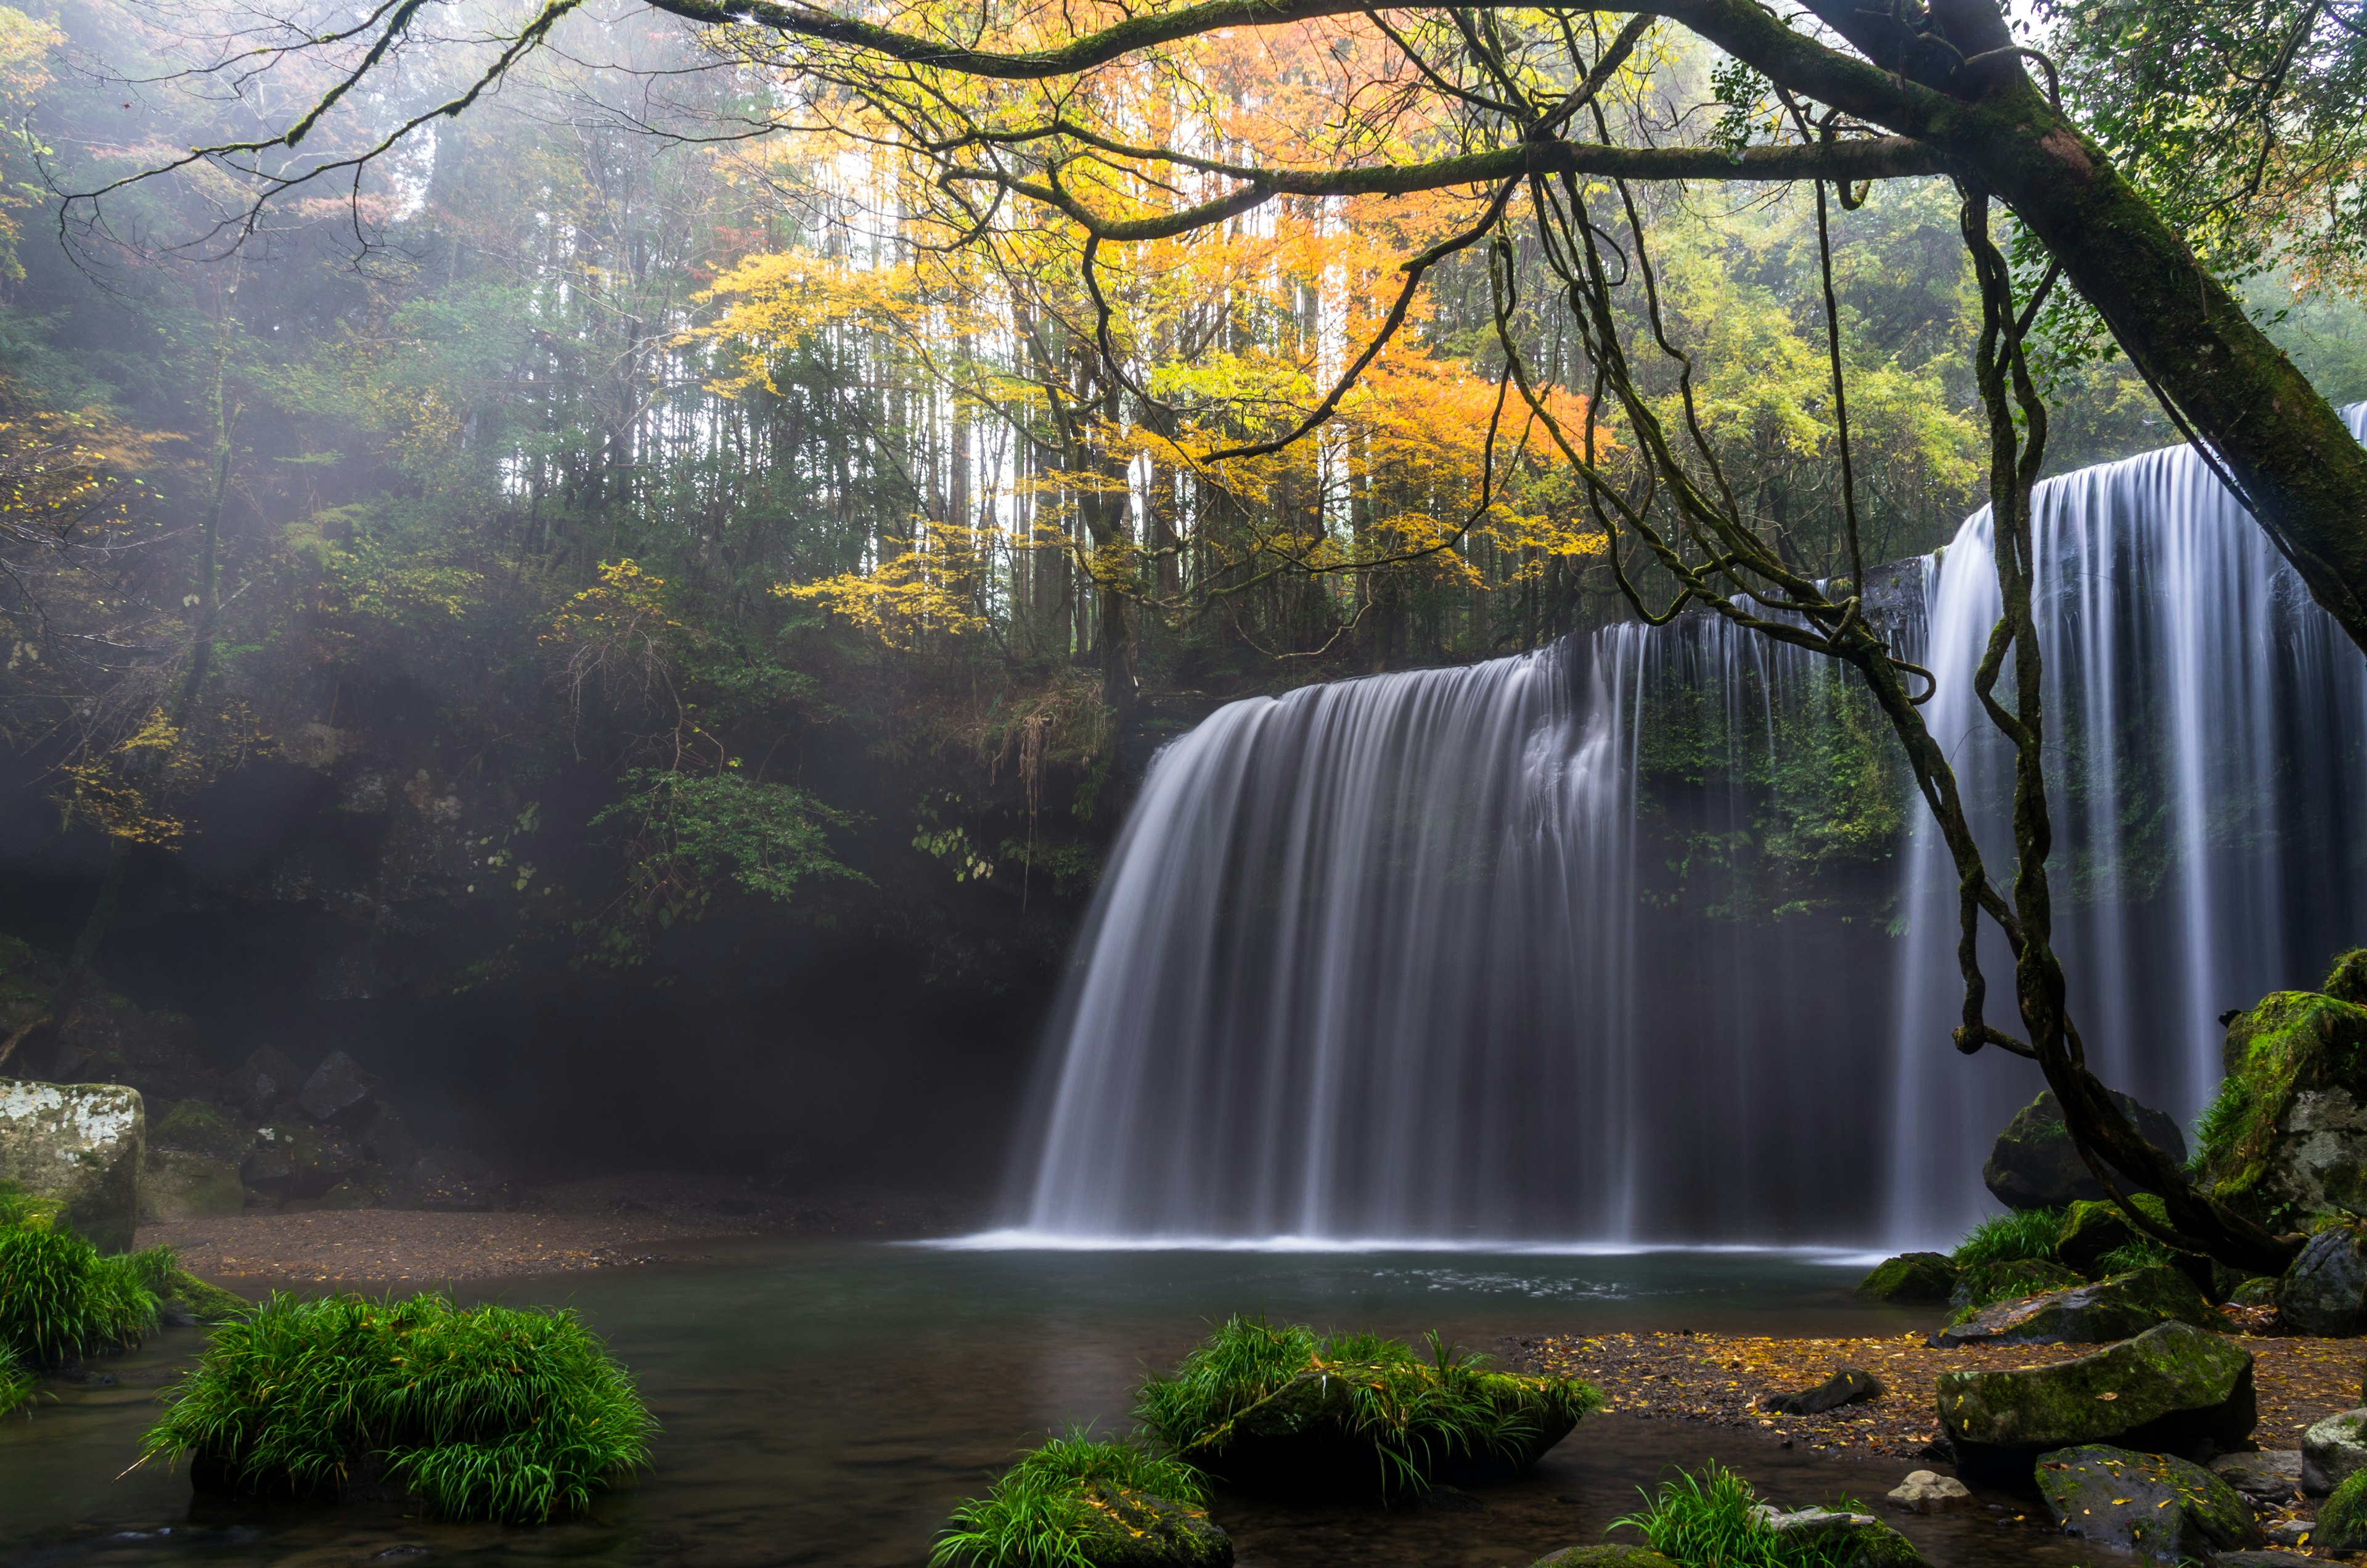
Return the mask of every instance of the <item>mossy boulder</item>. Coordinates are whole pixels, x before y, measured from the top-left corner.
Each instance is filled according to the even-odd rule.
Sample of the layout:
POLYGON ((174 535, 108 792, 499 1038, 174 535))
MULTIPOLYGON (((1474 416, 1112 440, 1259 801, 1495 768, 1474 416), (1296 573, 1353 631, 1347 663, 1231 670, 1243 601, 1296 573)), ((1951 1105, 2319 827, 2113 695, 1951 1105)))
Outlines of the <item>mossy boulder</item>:
POLYGON ((2298 1228, 2311 1216, 2337 1208, 2367 1209, 2367 1007, 2317 992, 2275 992, 2231 1021, 2223 1051, 2226 1079, 2199 1123, 2199 1153, 2203 1177, 2223 1203, 2273 1229, 2298 1228))
MULTIPOLYGON (((1185 1451, 1184 1457, 1222 1480, 1269 1494, 1390 1493, 1410 1480, 1364 1420, 1363 1390, 1354 1366, 1335 1364, 1302 1373, 1231 1422, 1219 1439, 1185 1451)), ((1501 1430, 1515 1436, 1507 1448, 1481 1452, 1428 1440, 1417 1445, 1428 1459, 1429 1480, 1494 1480, 1529 1469, 1577 1426, 1577 1415, 1537 1395, 1540 1380, 1482 1372, 1501 1430)))
MULTIPOLYGON (((1984 1183, 1998 1200, 2016 1211, 2066 1207, 2078 1201, 2104 1201, 2108 1195, 2089 1171, 2070 1139, 2059 1105, 2051 1091, 2044 1091, 2015 1115, 1997 1141, 1983 1171, 1984 1183)), ((2164 1113, 2143 1106, 2126 1094, 2115 1094, 2122 1111, 2132 1119, 2140 1135, 2182 1165, 2186 1157, 2184 1139, 2176 1122, 2164 1113)))
POLYGON ((2024 1298, 2073 1288, 2084 1282, 2082 1276, 2047 1259, 2023 1258, 1973 1266, 1961 1270, 1948 1303, 1959 1317, 1998 1303, 2024 1298))
POLYGON ((2033 1479, 2053 1517, 2067 1532, 2094 1543, 2168 1561, 2202 1561, 2216 1551, 2262 1548, 2266 1543, 2248 1505, 2228 1483, 2206 1469, 2179 1458, 2102 1445, 2088 1445, 2045 1453, 2036 1461, 2033 1479))
POLYGON ((2278 1283, 2275 1301, 2285 1325, 2308 1335, 2339 1337, 2367 1333, 2367 1227, 2337 1224, 2312 1237, 2278 1283))
POLYGON ((150 1146, 206 1156, 235 1166, 257 1138, 255 1129, 232 1119, 212 1103, 190 1097, 175 1102, 151 1124, 150 1146))
POLYGON ((209 1156, 176 1149, 150 1148, 145 1156, 140 1195, 139 1217, 142 1224, 157 1224, 237 1213, 244 1208, 244 1189, 238 1166, 209 1156))
POLYGON ((2367 1551, 2367 1471, 2354 1472, 2338 1486, 2320 1507, 2308 1543, 2317 1551, 2347 1553, 2367 1551))
POLYGON ((2328 1416, 2311 1425, 2304 1434, 2300 1489, 2311 1495, 2327 1495, 2351 1475, 2367 1469, 2367 1408, 2359 1408, 2328 1416))
POLYGON ((0 1180, 13 1181, 36 1197, 56 1201, 64 1223, 106 1252, 130 1250, 137 1224, 146 1135, 145 1106, 138 1091, 117 1085, 56 1084, 0 1078, 0 1180))
POLYGON ((1763 1505, 1751 1510, 1753 1520, 1774 1532, 1782 1543, 1778 1559, 1830 1565, 1834 1568, 1925 1568, 1924 1560, 1906 1537, 1872 1516, 1838 1509, 1810 1507, 1786 1512, 1763 1505))
POLYGON ((253 1310, 254 1303, 176 1268, 166 1275, 158 1291, 164 1320, 169 1323, 217 1325, 241 1317, 253 1310))
POLYGON ((1623 1543, 1602 1543, 1564 1548, 1537 1560, 1530 1568, 1682 1568, 1675 1561, 1646 1547, 1623 1543))
POLYGON ((1076 1545, 1092 1568, 1230 1568, 1235 1552, 1228 1534, 1210 1521, 1206 1510, 1138 1492, 1108 1487, 1086 1494, 1088 1528, 1076 1545))
POLYGON ((2099 1352, 2046 1367, 1941 1373, 1935 1403, 1942 1431, 1954 1449, 1960 1472, 1968 1479, 2025 1484, 2039 1453, 2100 1443, 2142 1451, 2191 1452, 2206 1438, 2221 1449, 2235 1450, 2248 1438, 2258 1420, 2252 1355, 2221 1335, 2173 1321, 2099 1352))
POLYGON ((1856 1295, 1867 1299, 1898 1305, 1945 1303, 1954 1288, 1959 1271, 1956 1265, 1943 1253, 1916 1252, 1893 1257, 1877 1265, 1856 1288, 1856 1295))
MULTIPOLYGON (((2109 1201, 2080 1201, 2070 1206, 2054 1249, 2055 1261, 2082 1276, 2094 1277, 2106 1256, 2136 1242, 2143 1235, 2116 1205, 2109 1201)), ((2149 1194, 2135 1195, 2131 1201, 2146 1216, 2167 1225, 2168 1213, 2160 1199, 2149 1194)))
POLYGON ((2220 1327, 2220 1319, 2190 1279, 2175 1268, 2154 1266, 2075 1288, 1998 1303, 1950 1325, 1929 1341, 1936 1348, 1966 1345, 2100 1344, 2130 1339, 2163 1323, 2180 1322, 2208 1329, 2220 1327))

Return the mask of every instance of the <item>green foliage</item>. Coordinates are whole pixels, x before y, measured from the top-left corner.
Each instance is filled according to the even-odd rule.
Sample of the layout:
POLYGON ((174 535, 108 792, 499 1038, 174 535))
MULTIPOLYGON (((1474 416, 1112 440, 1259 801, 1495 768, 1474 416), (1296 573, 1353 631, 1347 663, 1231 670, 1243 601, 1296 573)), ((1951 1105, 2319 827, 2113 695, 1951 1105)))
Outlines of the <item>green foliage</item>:
POLYGON ((1638 1531, 1651 1550, 1691 1568, 1836 1568, 1857 1554, 1853 1542, 1786 1534, 1751 1517, 1751 1510, 1761 1504, 1755 1490, 1743 1477, 1713 1461, 1699 1474, 1680 1471, 1647 1495, 1645 1510, 1615 1519, 1610 1529, 1638 1531))
POLYGON ((2058 1208, 2010 1212, 1983 1220, 1974 1226, 1952 1252, 1952 1259, 1961 1268, 2015 1261, 2050 1260, 2066 1218, 2066 1212, 2058 1208))
POLYGON ((1025 1455, 981 1497, 962 1503, 931 1553, 932 1566, 960 1563, 975 1568, 1091 1568, 1083 1545, 1093 1531, 1096 1506, 1119 1493, 1145 1495, 1194 1509, 1205 1505, 1204 1481, 1194 1468, 1176 1460, 1153 1456, 1130 1442, 1093 1440, 1082 1430, 1073 1430, 1025 1455))
POLYGON ((14 1345, 18 1354, 37 1365, 51 1365, 85 1355, 134 1346, 156 1325, 158 1303, 150 1282, 174 1265, 165 1249, 123 1257, 103 1257, 92 1244, 73 1233, 43 1224, 17 1223, 0 1225, 0 1341, 14 1345))
POLYGON ((22 1368, 15 1349, 5 1341, 0 1341, 0 1416, 5 1416, 31 1402, 37 1387, 36 1379, 22 1368))
POLYGON ((2180 1255, 2150 1236, 2140 1234, 2128 1242, 2105 1253, 2098 1259, 2094 1271, 2098 1278, 2108 1278, 2155 1266, 2175 1266, 2180 1255))
POLYGON ((2199 1175, 2215 1164, 2222 1164, 2231 1156, 2237 1142, 2248 1126, 2252 1098, 2249 1083, 2243 1076, 2225 1077, 2211 1100, 2198 1115, 2193 1125, 2192 1151, 2187 1163, 2190 1173, 2199 1175))
POLYGON ((1461 1354, 1434 1332, 1426 1338, 1426 1356, 1401 1342, 1365 1333, 1320 1337, 1308 1325, 1272 1325, 1263 1317, 1231 1316, 1170 1374, 1149 1377, 1138 1391, 1136 1413, 1150 1429, 1185 1458, 1221 1458, 1240 1421, 1304 1384, 1319 1381, 1346 1398, 1346 1429, 1375 1446, 1381 1466, 1383 1490, 1421 1489, 1441 1465, 1457 1459, 1512 1459, 1551 1423, 1573 1422, 1602 1405, 1598 1391, 1581 1382, 1515 1375, 1488 1371, 1486 1358, 1461 1354))
POLYGON ((464 1309, 436 1292, 400 1301, 344 1293, 307 1303, 277 1292, 245 1318, 218 1329, 201 1362, 167 1395, 168 1410, 144 1438, 144 1458, 186 1453, 221 1462, 236 1484, 260 1492, 339 1492, 365 1467, 382 1463, 385 1477, 413 1491, 436 1517, 530 1522, 582 1509, 611 1474, 644 1464, 652 1423, 625 1371, 571 1310, 464 1309))

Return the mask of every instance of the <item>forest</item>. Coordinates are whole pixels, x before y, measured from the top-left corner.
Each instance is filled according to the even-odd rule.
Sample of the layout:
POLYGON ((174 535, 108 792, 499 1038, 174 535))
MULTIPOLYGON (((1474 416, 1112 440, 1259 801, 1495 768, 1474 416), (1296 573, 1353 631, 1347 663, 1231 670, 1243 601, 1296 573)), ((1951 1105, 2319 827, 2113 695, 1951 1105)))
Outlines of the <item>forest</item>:
POLYGON ((2366 1424, 2352 1344, 2367 1318, 2367 6, 2354 0, 1753 0, 1379 9, 1344 0, 22 0, 0 17, 0 1560, 83 1561, 158 1529, 125 1562, 250 1551, 667 1562, 1146 1565, 1430 1562, 1750 1568, 2084 1560, 2087 1547, 2246 1565, 2367 1551, 2366 1424), (821 1387, 813 1433, 747 1440, 734 1404, 821 1387), (981 1368, 957 1391, 904 1360, 981 1368))

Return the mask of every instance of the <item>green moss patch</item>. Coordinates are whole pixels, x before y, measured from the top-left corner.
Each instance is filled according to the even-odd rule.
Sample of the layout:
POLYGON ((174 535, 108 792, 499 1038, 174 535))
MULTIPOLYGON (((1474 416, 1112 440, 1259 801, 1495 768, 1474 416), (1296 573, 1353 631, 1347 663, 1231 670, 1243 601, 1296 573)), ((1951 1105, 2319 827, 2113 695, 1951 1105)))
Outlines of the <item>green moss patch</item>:
MULTIPOLYGON (((2196 1169, 2212 1183, 2215 1195, 2271 1224, 2296 1224, 2307 1218, 2296 1193, 2281 1190, 2274 1168, 2285 1121, 2301 1094, 2338 1092, 2356 1101, 2367 1081, 2367 1008, 2317 992, 2273 992, 2231 1023, 2225 1049, 2227 1075, 2219 1092, 2197 1122, 2196 1169)), ((2345 1179, 2345 1189, 2324 1196, 2345 1206, 2367 1205, 2367 1171, 2345 1179)))
POLYGON ((1262 1318, 1234 1317, 1187 1357, 1172 1374, 1149 1378, 1138 1393, 1137 1416, 1182 1457, 1237 1481, 1295 1492, 1357 1488, 1391 1493, 1421 1489, 1453 1475, 1509 1473, 1529 1466, 1602 1402, 1598 1392, 1582 1382, 1492 1371, 1484 1358, 1457 1353, 1433 1334, 1422 1353, 1401 1342, 1362 1333, 1322 1337, 1305 1325, 1274 1326, 1262 1318))
POLYGON ((1204 1478, 1187 1463, 1150 1454, 1131 1443, 1094 1440, 1082 1432, 1072 1432, 1025 1455, 982 1496, 959 1506, 931 1554, 932 1568, 1212 1568, 1232 1562, 1231 1543, 1206 1517, 1204 1478))
POLYGON ((345 1294, 305 1303, 279 1293, 217 1331, 200 1363, 166 1396, 168 1411, 144 1438, 144 1458, 190 1456, 194 1468, 233 1490, 277 1494, 342 1493, 359 1482, 380 1482, 413 1495, 436 1517, 530 1522, 582 1509, 614 1474, 644 1464, 652 1423, 625 1371, 572 1312, 460 1306, 434 1292, 401 1301, 345 1294))
MULTIPOLYGON (((2169 1261, 2176 1255, 2135 1226, 2116 1204, 2082 1200, 2067 1209, 2052 1252, 2056 1262, 2090 1279, 2169 1261)), ((2159 1197, 2140 1193, 2129 1200, 2148 1218, 2167 1226, 2168 1210, 2159 1197)))

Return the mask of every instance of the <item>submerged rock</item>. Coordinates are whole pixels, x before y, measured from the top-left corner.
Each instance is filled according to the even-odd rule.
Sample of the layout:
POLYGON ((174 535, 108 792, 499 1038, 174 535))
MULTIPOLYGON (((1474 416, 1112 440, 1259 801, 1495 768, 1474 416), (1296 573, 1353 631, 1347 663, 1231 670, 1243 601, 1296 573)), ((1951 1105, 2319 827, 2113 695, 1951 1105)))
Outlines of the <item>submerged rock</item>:
POLYGON ((1861 1369, 1844 1368, 1814 1388, 1794 1393, 1768 1394, 1758 1401, 1760 1410, 1795 1416, 1821 1414, 1851 1404, 1880 1398, 1886 1391, 1879 1380, 1861 1369))
POLYGON ((2305 1334, 2326 1337, 2352 1337, 2367 1330, 2367 1228, 2341 1224, 2320 1233, 2308 1242, 2277 1286, 2276 1302, 2282 1323, 2305 1334))
POLYGON ((1115 1489, 1087 1493, 1091 1522, 1079 1548, 1093 1568, 1229 1568, 1235 1558, 1229 1537, 1208 1518, 1206 1512, 1143 1493, 1115 1489))
POLYGON ((2311 1495, 2327 1495, 2352 1474, 2367 1470, 2367 1408, 2359 1408, 2328 1416, 2308 1427, 2301 1449, 2300 1490, 2311 1495))
POLYGON ((2155 1266, 2075 1288, 1996 1303, 1930 1337, 1934 1348, 1966 1345, 2098 1344, 2126 1340, 2167 1322, 2182 1322, 2202 1328, 2218 1328, 2220 1320, 2190 1279, 2171 1267, 2155 1266))
MULTIPOLYGON (((2081 1201, 2104 1201, 2109 1197, 2090 1173, 2072 1143, 2057 1102, 2050 1089, 2016 1113, 1997 1142, 1982 1173, 1988 1190, 2010 1208, 2025 1210, 2064 1207, 2081 1201)), ((2142 1137, 2181 1164, 2186 1158, 2185 1142, 2176 1122, 2162 1112, 2143 1106, 2125 1094, 2113 1095, 2142 1137)))
POLYGON ((2055 1519, 2067 1532, 2096 1543, 2166 1560, 2198 1561, 2216 1551, 2262 1548, 2267 1544, 2248 1505, 2233 1487, 2206 1469, 2177 1457, 2090 1444, 2044 1454, 2036 1462, 2034 1475, 2040 1492, 2055 1519))
POLYGON ((1940 1475, 1929 1469, 1908 1472, 1900 1485, 1886 1495, 1892 1503, 1920 1514, 1958 1512, 1973 1506, 1971 1491, 1957 1479, 1940 1475))
POLYGON ((1963 1270, 1949 1299, 1950 1306, 1959 1314, 2002 1301, 2013 1300, 2076 1287, 2085 1282, 2079 1275, 2054 1262, 2042 1259, 2019 1259, 1975 1266, 1963 1270))
POLYGON ((2316 992, 2275 992, 2231 1021, 2222 1051, 2227 1078, 2204 1123, 2209 1132, 2202 1152, 2203 1173, 2219 1201, 2274 1230, 2301 1228, 2311 1216, 2334 1209, 2367 1209, 2367 1007, 2316 992))
POLYGON ((2192 1453, 2205 1440, 2232 1450, 2248 1438, 2258 1420, 2252 1355, 2214 1333, 2173 1321, 2107 1349, 2050 1366, 2007 1371, 1943 1372, 1937 1382, 1937 1414, 1964 1476, 2023 1484, 2041 1452, 2100 1442, 2143 1451, 2192 1453))
POLYGON ((0 1078, 0 1179, 17 1183, 34 1197, 57 1202, 62 1222, 106 1252, 130 1251, 138 1222, 146 1134, 144 1103, 136 1089, 112 1085, 44 1083, 0 1078))
POLYGON ((1868 1299, 1901 1304, 1936 1303, 1946 1301, 1954 1288, 1959 1269, 1946 1255, 1933 1252, 1916 1252, 1893 1257, 1877 1265, 1857 1287, 1856 1294, 1868 1299))

